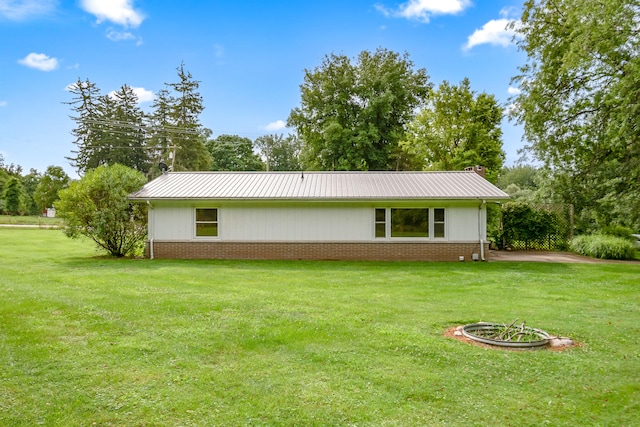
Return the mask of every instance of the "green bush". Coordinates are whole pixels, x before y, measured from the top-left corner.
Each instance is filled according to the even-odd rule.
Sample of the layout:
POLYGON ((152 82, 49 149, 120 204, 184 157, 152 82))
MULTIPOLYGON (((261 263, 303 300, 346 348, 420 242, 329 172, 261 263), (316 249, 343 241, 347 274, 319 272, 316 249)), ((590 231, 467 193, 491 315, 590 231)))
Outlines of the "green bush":
POLYGON ((555 236, 558 231, 558 225, 559 219, 557 215, 544 209, 538 209, 523 201, 507 202, 502 206, 502 220, 503 230, 501 239, 505 247, 513 247, 520 244, 524 244, 524 249, 547 247, 548 249, 552 249, 549 240, 551 236, 555 236))
POLYGON ((572 251, 582 255, 605 259, 634 259, 635 253, 635 249, 632 243, 624 238, 600 234, 584 235, 575 237, 571 242, 570 247, 572 251))
POLYGON ((633 242, 634 238, 630 235, 634 232, 629 228, 618 225, 610 225, 603 227, 600 231, 600 233, 606 235, 619 237, 633 242))

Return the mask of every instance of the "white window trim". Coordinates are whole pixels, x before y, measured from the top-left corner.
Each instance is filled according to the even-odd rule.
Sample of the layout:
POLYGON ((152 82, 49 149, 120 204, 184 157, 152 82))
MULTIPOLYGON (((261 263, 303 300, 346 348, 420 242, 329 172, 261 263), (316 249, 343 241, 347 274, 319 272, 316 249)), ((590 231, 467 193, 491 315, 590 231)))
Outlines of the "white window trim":
POLYGON ((193 232, 193 238, 199 240, 220 240, 221 223, 220 208, 216 206, 194 206, 193 209, 193 216, 192 220, 193 232), (197 216, 196 211, 199 209, 216 209, 217 213, 217 219, 216 223, 218 228, 217 236, 197 236, 197 216))
POLYGON ((407 207, 398 206, 390 207, 383 207, 379 206, 373 208, 373 239, 377 241, 408 241, 412 242, 429 241, 448 241, 448 219, 447 208, 438 206, 430 207, 417 207, 413 206, 407 207), (391 237, 391 209, 429 209, 429 237, 391 237), (435 209, 444 209, 444 237, 435 237, 435 209), (376 227, 377 223, 376 218, 376 209, 385 209, 385 237, 376 237, 376 227))

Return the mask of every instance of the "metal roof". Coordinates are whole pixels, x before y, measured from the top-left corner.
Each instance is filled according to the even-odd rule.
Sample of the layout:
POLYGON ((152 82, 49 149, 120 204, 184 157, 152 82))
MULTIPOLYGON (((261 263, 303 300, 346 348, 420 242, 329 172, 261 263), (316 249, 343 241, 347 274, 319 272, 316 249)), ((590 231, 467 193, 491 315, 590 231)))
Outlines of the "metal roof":
POLYGON ((496 200, 510 198, 507 194, 474 172, 468 171, 452 172, 446 172, 172 172, 166 173, 148 183, 140 190, 130 195, 131 200, 344 200, 393 199, 399 200, 422 199, 444 199, 448 200, 471 199, 496 200))

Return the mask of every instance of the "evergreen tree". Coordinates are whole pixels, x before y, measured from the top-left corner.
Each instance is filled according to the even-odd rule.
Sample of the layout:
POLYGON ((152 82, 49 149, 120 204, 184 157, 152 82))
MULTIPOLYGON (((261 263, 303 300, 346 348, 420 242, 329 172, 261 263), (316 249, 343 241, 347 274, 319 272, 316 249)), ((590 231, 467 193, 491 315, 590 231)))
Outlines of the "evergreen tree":
POLYGON ((171 146, 171 134, 170 129, 172 129, 171 114, 171 105, 172 99, 169 91, 165 88, 158 91, 152 105, 152 113, 148 116, 149 142, 149 150, 152 167, 149 170, 148 177, 153 178, 159 175, 159 170, 152 166, 157 166, 162 161, 171 163, 169 156, 173 154, 169 147, 171 146))
POLYGON ((184 69, 184 64, 177 68, 179 82, 166 84, 177 94, 170 98, 169 107, 169 117, 171 121, 171 127, 164 129, 169 131, 171 144, 175 149, 174 170, 208 170, 211 165, 211 158, 205 144, 205 133, 200 121, 200 115, 204 108, 202 98, 198 91, 199 81, 194 80, 191 74, 184 69))
POLYGON ((96 85, 88 80, 83 81, 79 79, 75 83, 70 86, 69 90, 74 97, 71 102, 66 103, 72 106, 72 111, 77 114, 71 118, 75 122, 76 126, 71 132, 75 139, 74 143, 77 148, 71 151, 76 157, 67 157, 73 167, 81 173, 85 172, 93 167, 97 167, 96 158, 100 158, 100 142, 102 133, 100 123, 100 91, 96 85))
POLYGON ((72 132, 76 137, 77 156, 69 159, 79 172, 85 172, 101 165, 122 164, 140 171, 145 172, 149 169, 149 157, 146 146, 145 121, 145 116, 138 104, 138 98, 131 87, 127 85, 123 85, 120 90, 109 95, 99 95, 99 90, 96 85, 88 81, 83 82, 78 80, 70 90, 77 97, 70 103, 77 115, 74 119, 77 126, 72 132))

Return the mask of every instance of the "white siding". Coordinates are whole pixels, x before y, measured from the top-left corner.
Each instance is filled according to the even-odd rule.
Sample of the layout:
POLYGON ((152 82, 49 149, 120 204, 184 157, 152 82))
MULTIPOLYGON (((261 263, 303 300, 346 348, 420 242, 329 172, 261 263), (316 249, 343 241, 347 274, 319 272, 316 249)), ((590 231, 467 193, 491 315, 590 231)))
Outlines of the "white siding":
POLYGON ((478 221, 478 216, 479 210, 477 206, 470 207, 454 207, 446 209, 446 223, 448 240, 453 241, 470 241, 479 240, 478 221))
MULTIPOLYGON (((194 236, 194 210, 196 206, 218 208, 219 228, 219 240, 231 241, 374 241, 374 207, 389 207, 387 203, 381 202, 373 204, 354 203, 350 205, 321 203, 308 205, 297 203, 224 203, 216 202, 195 204, 187 201, 177 202, 163 202, 153 202, 153 208, 149 212, 149 237, 158 240, 169 240, 182 241, 197 240, 194 236)), ((453 242, 479 241, 478 220, 479 207, 477 203, 451 205, 435 203, 430 205, 418 204, 423 207, 445 208, 446 230, 446 240, 453 242)), ((406 204, 397 202, 390 205, 398 207, 417 207, 417 203, 406 204)), ((484 238, 485 210, 481 209, 481 230, 484 238)))
POLYGON ((194 210, 192 206, 188 204, 169 205, 155 204, 149 213, 149 237, 159 240, 188 240, 192 239, 194 232, 194 210))
POLYGON ((318 207, 285 206, 281 207, 254 207, 250 208, 234 207, 227 207, 220 210, 220 237, 224 240, 247 241, 356 241, 371 240, 373 231, 372 220, 372 209, 364 207, 318 207))

